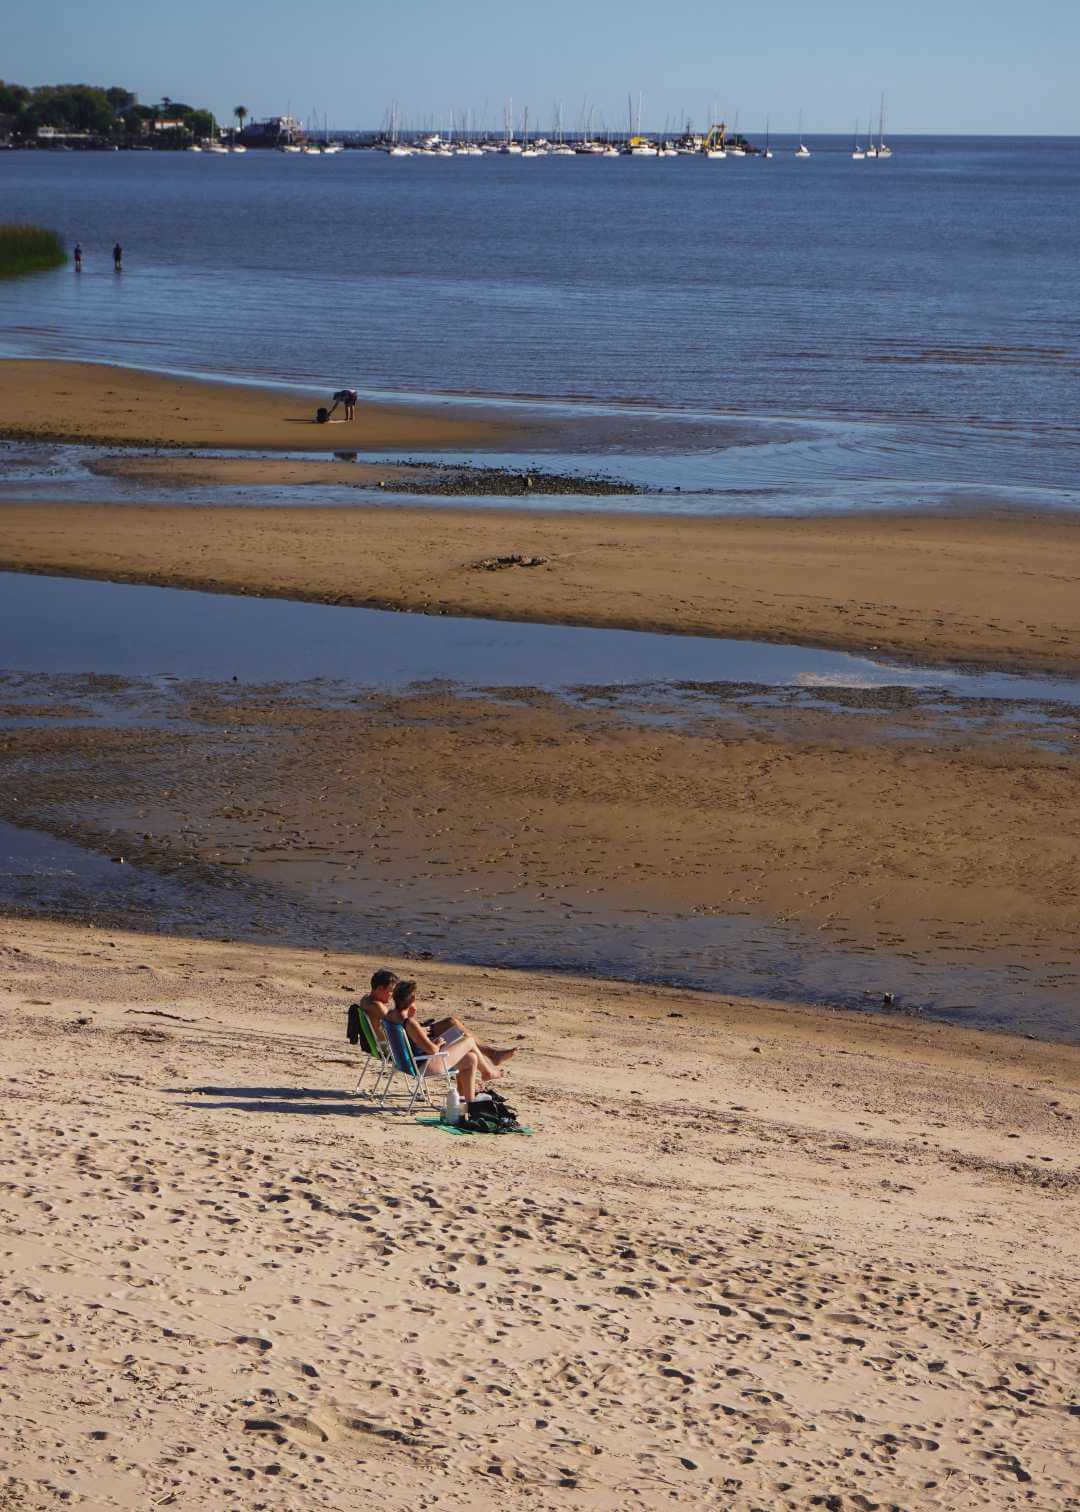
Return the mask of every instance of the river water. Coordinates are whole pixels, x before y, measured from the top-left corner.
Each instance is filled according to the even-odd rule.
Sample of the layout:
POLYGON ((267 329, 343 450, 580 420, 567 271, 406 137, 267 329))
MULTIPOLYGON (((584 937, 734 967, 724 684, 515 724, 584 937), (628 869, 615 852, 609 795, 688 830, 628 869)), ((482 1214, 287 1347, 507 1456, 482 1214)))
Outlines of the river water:
POLYGON ((809 162, 797 162, 782 141, 773 160, 406 159, 359 151, 329 158, 147 154, 7 153, 0 160, 6 219, 50 224, 86 251, 82 276, 66 269, 0 285, 0 352, 104 360, 269 382, 335 386, 348 378, 370 393, 454 394, 608 417, 589 444, 630 461, 636 476, 700 491, 668 508, 708 512, 1000 504, 1080 507, 1077 381, 1080 376, 1080 142, 984 138, 898 139, 890 162, 852 162, 840 140, 819 140, 809 162), (125 273, 115 276, 108 253, 116 237, 125 245, 125 273))

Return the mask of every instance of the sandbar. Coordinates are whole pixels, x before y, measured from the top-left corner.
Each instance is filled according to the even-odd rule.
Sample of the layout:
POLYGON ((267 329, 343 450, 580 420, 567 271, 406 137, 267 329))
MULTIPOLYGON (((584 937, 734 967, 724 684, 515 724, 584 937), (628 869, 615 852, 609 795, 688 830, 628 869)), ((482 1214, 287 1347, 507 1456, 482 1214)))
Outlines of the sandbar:
POLYGON ((185 378, 102 364, 48 360, 0 359, 0 435, 15 439, 150 447, 329 452, 354 449, 473 446, 506 438, 515 428, 480 411, 467 415, 447 404, 399 405, 366 401, 358 406, 355 422, 344 422, 341 409, 328 424, 315 423, 316 408, 329 402, 326 390, 286 390, 185 378))
POLYGON ((64 505, 0 504, 0 568, 440 614, 791 642, 918 660, 1069 673, 1080 671, 1080 518, 1061 514, 867 516, 802 519, 704 518, 599 511, 572 513, 439 506, 191 507, 171 505, 64 505), (494 571, 476 564, 516 555, 535 565, 494 571))

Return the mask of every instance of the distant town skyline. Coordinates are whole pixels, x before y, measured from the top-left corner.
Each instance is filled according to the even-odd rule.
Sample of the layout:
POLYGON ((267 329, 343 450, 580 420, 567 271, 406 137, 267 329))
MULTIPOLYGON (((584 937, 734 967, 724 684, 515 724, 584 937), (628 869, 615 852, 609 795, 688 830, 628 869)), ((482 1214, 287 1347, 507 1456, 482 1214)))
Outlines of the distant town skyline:
POLYGON ((298 13, 292 0, 262 0, 258 7, 226 8, 200 0, 164 12, 129 0, 99 0, 93 7, 57 0, 45 11, 25 9, 7 24, 4 76, 28 85, 81 82, 126 85, 151 104, 163 95, 208 107, 224 122, 241 103, 253 118, 286 113, 339 128, 379 128, 395 103, 404 127, 444 127, 453 115, 481 126, 499 126, 511 96, 517 122, 526 106, 537 130, 550 130, 560 105, 565 128, 623 129, 630 97, 646 131, 681 126, 689 116, 700 128, 712 114, 749 132, 794 132, 801 112, 807 134, 847 132, 877 113, 884 92, 891 132, 1080 135, 1080 98, 1073 76, 1080 49, 1080 7, 1071 0, 1032 0, 1023 8, 1002 0, 915 0, 891 11, 850 0, 772 0, 766 13, 723 12, 704 0, 685 0, 665 11, 640 0, 547 0, 544 6, 508 9, 489 0, 413 0, 408 7, 328 11, 324 19, 298 13))

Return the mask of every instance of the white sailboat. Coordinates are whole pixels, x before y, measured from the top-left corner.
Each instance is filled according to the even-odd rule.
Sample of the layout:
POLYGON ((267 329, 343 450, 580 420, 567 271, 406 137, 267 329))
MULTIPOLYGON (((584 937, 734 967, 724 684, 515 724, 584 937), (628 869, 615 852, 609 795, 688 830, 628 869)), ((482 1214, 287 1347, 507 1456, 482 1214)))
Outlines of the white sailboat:
POLYGON ((868 112, 868 141, 865 153, 866 159, 876 159, 878 155, 878 148, 874 142, 872 124, 872 112, 868 112))
POLYGON ((800 110, 799 119, 799 145, 795 152, 795 157, 799 159, 808 159, 811 155, 810 150, 807 148, 803 139, 803 122, 802 113, 800 110))
POLYGON ((878 159, 884 159, 891 158, 892 154, 892 149, 886 145, 884 138, 884 94, 882 94, 881 99, 879 122, 879 137, 877 155, 878 159))
POLYGON ((767 117, 766 122, 765 145, 761 155, 767 160, 771 160, 773 156, 770 144, 769 118, 767 117))
POLYGON ((505 155, 520 155, 522 150, 521 145, 514 140, 512 122, 512 97, 508 103, 506 114, 506 139, 500 146, 499 151, 505 155))
POLYGON ((389 156, 401 158, 412 156, 412 147, 401 142, 399 138, 400 126, 400 119, 396 101, 391 109, 389 140, 386 150, 389 156))
POLYGON ((524 111, 523 120, 523 137, 520 155, 523 158, 536 158, 540 156, 539 150, 530 144, 528 132, 528 108, 526 107, 524 111))
POLYGON ((856 122, 853 145, 851 156, 853 160, 864 160, 866 155, 859 144, 858 137, 858 123, 856 122))

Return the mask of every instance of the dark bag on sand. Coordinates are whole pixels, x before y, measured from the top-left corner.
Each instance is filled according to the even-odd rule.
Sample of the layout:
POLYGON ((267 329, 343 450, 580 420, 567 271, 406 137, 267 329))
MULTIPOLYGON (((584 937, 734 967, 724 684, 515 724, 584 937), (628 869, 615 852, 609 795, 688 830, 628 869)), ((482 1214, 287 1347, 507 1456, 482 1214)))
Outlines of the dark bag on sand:
POLYGON ((498 1092, 488 1092, 467 1103, 465 1116, 457 1126, 473 1133, 508 1133, 522 1131, 515 1111, 498 1092))
POLYGON ((330 410, 326 407, 319 407, 316 412, 316 423, 322 424, 328 422, 330 417, 330 410))
POLYGON ((352 1045, 358 1044, 361 1038, 360 1017, 360 1009, 358 1004, 353 1003, 348 1006, 346 1033, 347 1040, 352 1045))

